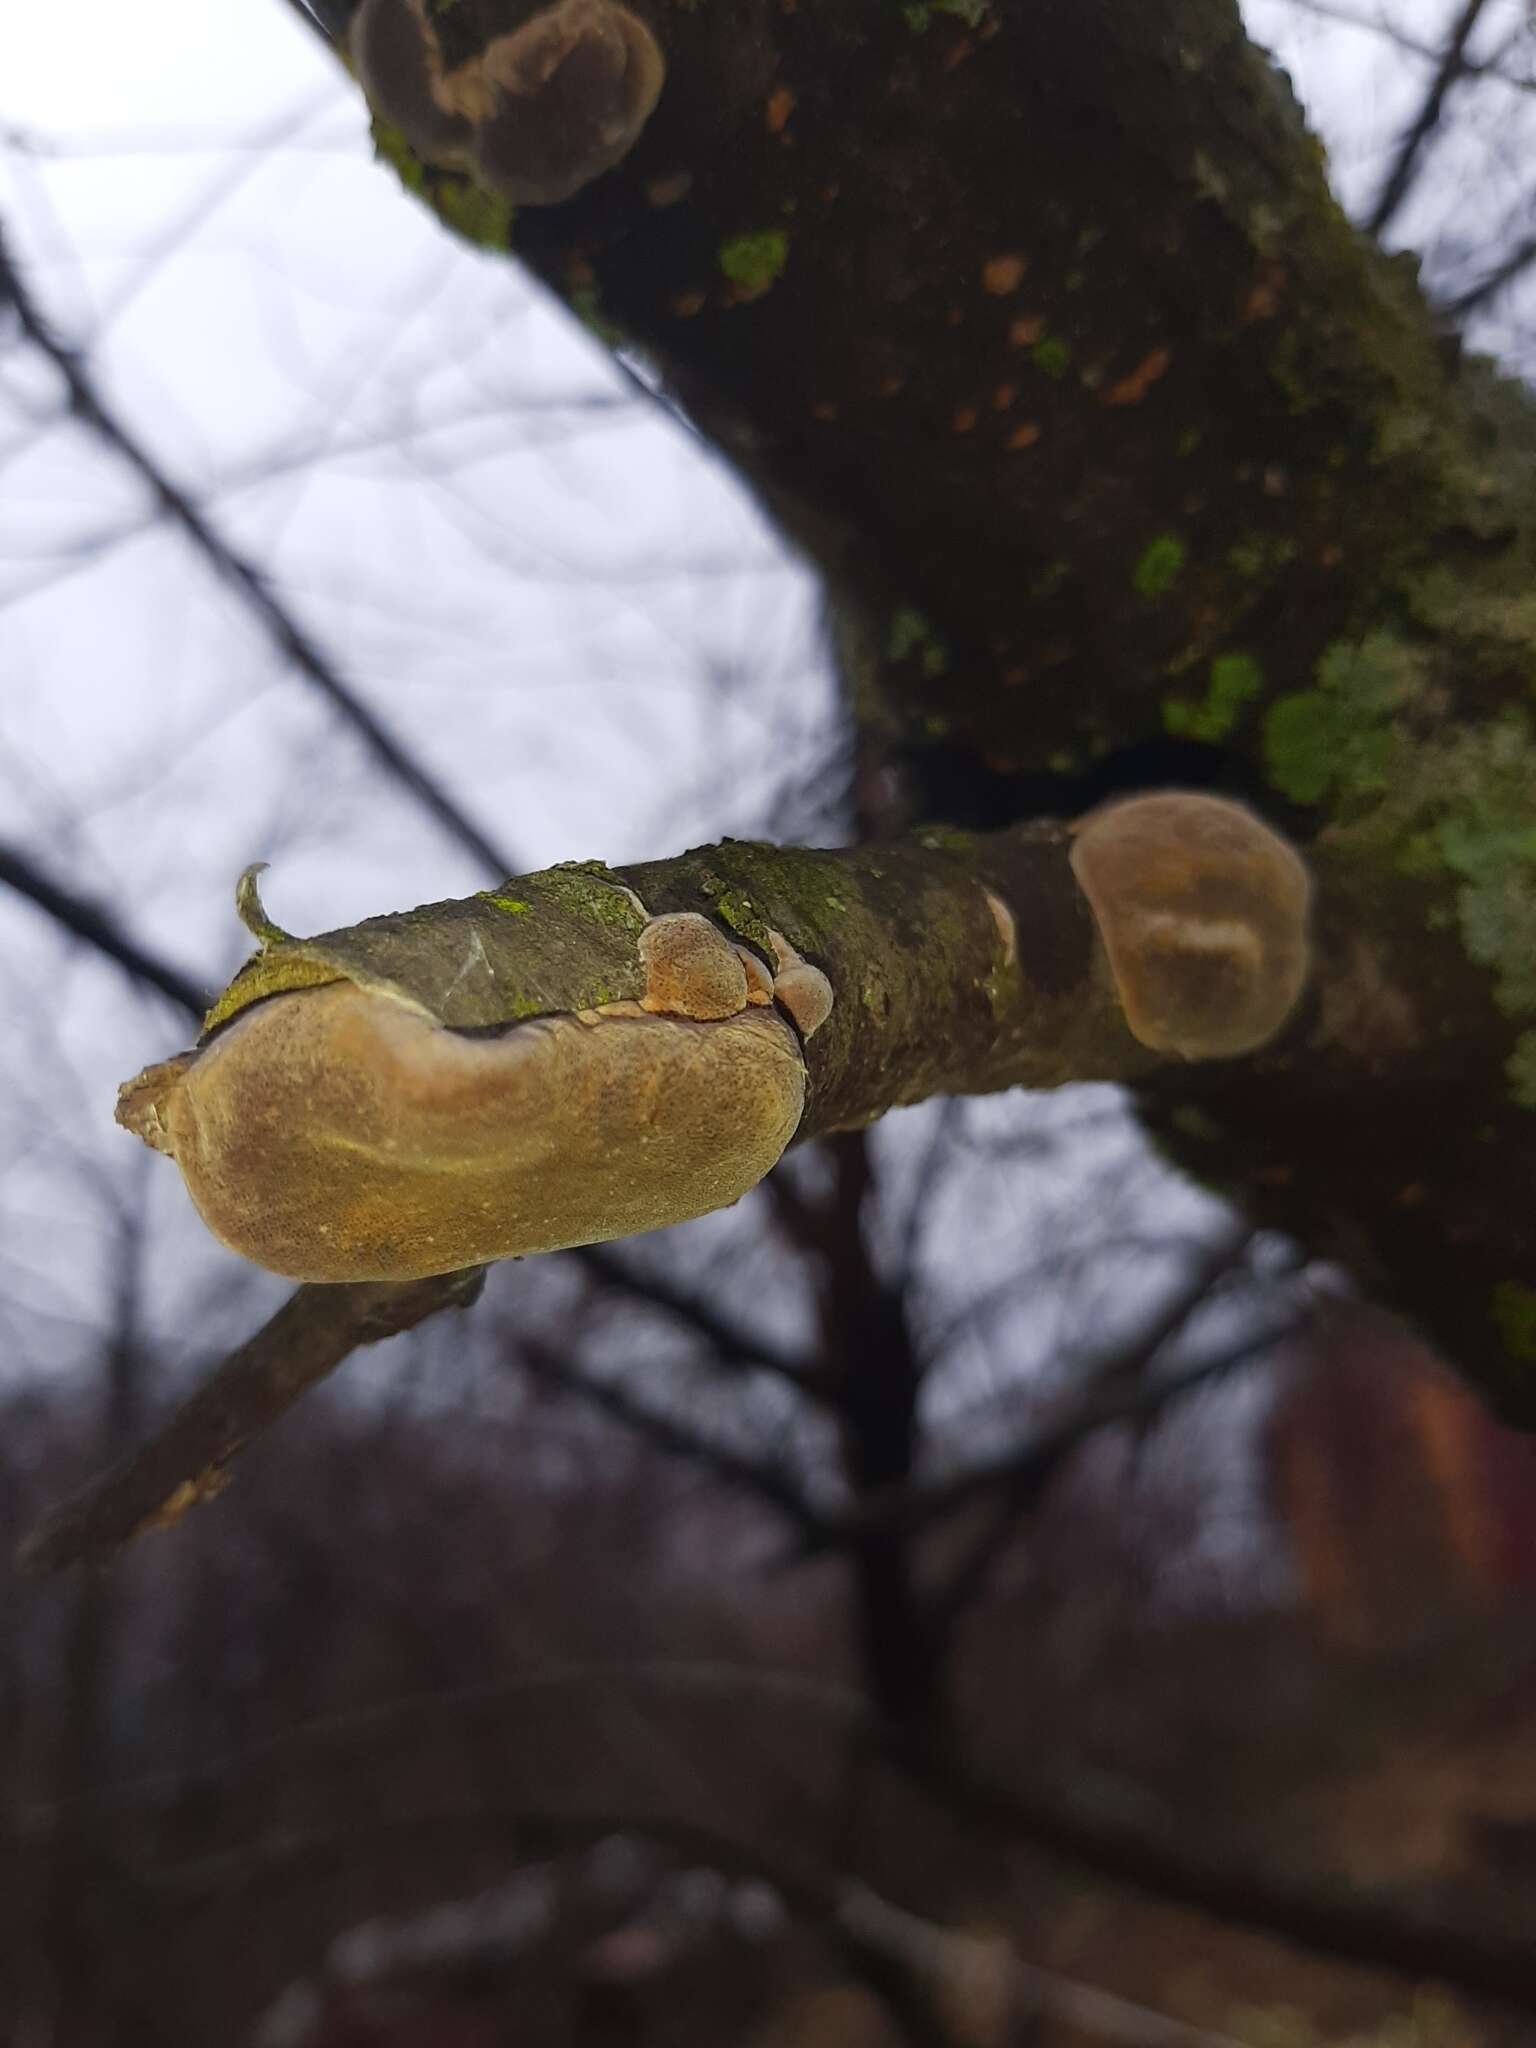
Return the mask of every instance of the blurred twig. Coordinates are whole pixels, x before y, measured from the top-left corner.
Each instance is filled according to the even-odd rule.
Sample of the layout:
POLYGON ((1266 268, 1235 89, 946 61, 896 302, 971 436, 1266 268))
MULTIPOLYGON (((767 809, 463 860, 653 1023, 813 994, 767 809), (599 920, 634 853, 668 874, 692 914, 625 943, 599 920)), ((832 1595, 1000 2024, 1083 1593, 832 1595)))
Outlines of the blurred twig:
POLYGON ((1394 217, 1413 184, 1421 151, 1440 123, 1446 99, 1453 86, 1466 74, 1465 49, 1488 0, 1466 0, 1453 24, 1433 76, 1416 115, 1405 132, 1367 222, 1368 232, 1379 237, 1394 217))
POLYGON ((1098 1430, 1117 1423, 1146 1420, 1183 1395, 1255 1359, 1295 1335, 1305 1326, 1306 1318, 1293 1313, 1226 1348, 1155 1380, 1113 1381, 1068 1404, 1057 1419, 995 1457, 925 1484, 892 1488, 825 1519, 825 1535, 804 1547, 791 1562, 832 1544, 848 1544, 878 1529, 914 1530, 951 1514, 987 1490, 1033 1488, 1098 1430))
MULTIPOLYGON (((1371 34, 1410 54, 1432 63, 1441 61, 1442 49, 1407 30, 1380 12, 1367 14, 1356 8, 1334 4, 1334 0, 1286 0, 1291 8, 1337 24, 1371 34)), ((1520 92, 1536 92, 1536 80, 1511 73, 1503 68, 1502 57, 1523 32, 1517 31, 1492 58, 1480 59, 1462 55, 1461 76, 1489 78, 1520 92)))
POLYGON ((192 497, 168 477, 151 454, 107 405, 78 353, 55 335, 11 259, 0 229, 0 309, 10 306, 26 339, 53 365, 65 384, 70 412, 137 474, 156 504, 224 583, 235 591, 283 656, 322 695, 386 770, 494 880, 515 872, 515 864, 475 825, 435 777, 401 744, 340 673, 326 654, 280 603, 259 571, 231 546, 192 497))
POLYGON ((515 1362, 541 1383, 596 1408, 669 1456, 679 1458, 768 1503, 810 1537, 821 1533, 822 1519, 790 1475, 773 1462, 752 1459, 711 1440, 689 1426, 642 1404, 620 1381, 599 1377, 574 1365, 551 1346, 525 1336, 517 1347, 515 1362))
POLYGON ((359 1347, 402 1333, 448 1306, 469 1306, 481 1291, 484 1267, 412 1282, 299 1287, 262 1329, 230 1355, 147 1444, 43 1519, 24 1540, 18 1558, 24 1571, 53 1573, 77 1563, 104 1564, 145 1528, 172 1525, 189 1508, 221 1491, 233 1456, 359 1347))
MULTIPOLYGON (((795 1357, 736 1319, 728 1317, 694 1291, 682 1287, 658 1270, 639 1267, 609 1243, 575 1248, 569 1254, 599 1286, 657 1308, 694 1331, 718 1352, 721 1364, 745 1366, 773 1374, 803 1392, 822 1396, 812 1363, 795 1357)), ((767 1184, 771 1189, 782 1176, 774 1174, 767 1184)))
POLYGON ((1531 234, 1520 241, 1480 279, 1448 301, 1442 302, 1440 310, 1450 317, 1460 319, 1481 308, 1505 290, 1527 270, 1536 265, 1536 234, 1531 234))
POLYGON ((47 876, 26 854, 0 841, 0 882, 27 899, 75 936, 123 968, 134 979, 160 993, 199 1023, 207 1006, 207 995, 180 969, 158 957, 129 936, 111 913, 47 876))

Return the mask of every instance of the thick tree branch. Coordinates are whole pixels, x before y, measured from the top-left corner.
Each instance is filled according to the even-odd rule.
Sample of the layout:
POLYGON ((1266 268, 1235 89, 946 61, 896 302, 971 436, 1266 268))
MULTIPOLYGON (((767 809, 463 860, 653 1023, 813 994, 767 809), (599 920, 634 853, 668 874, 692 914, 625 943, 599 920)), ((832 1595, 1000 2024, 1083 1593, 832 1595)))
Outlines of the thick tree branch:
POLYGON ((1466 70, 1464 51, 1488 0, 1466 0, 1452 26, 1434 73, 1416 115, 1405 131, 1368 219, 1370 233, 1379 236, 1391 222, 1412 187, 1422 149, 1440 123, 1447 96, 1466 70))
MULTIPOLYGON (((1536 1136, 1536 872, 1529 855, 1536 759, 1528 692, 1536 522, 1519 402, 1467 368, 1454 383, 1413 280, 1344 219, 1284 81, 1244 37, 1234 0, 1091 1, 1065 10, 997 0, 976 17, 855 0, 832 11, 745 0, 730 15, 654 0, 646 13, 667 54, 666 89, 629 158, 562 205, 486 214, 482 232, 645 348, 704 429, 742 466, 832 582, 862 730, 904 763, 923 813, 964 824, 1077 813, 1108 787, 1202 778, 1245 791, 1316 846, 1320 926, 1336 964, 1314 1030, 1250 1061, 1158 1070, 1137 1091, 1162 1146, 1417 1321, 1512 1419, 1536 1420, 1536 1249, 1529 1197, 1536 1136)), ((412 181, 463 220, 463 177, 407 162, 412 181)), ((454 62, 474 55, 471 11, 439 18, 454 62)))
POLYGON ((398 1335, 445 1308, 470 1306, 483 1285, 483 1268, 408 1284, 365 1284, 298 1288, 270 1320, 182 1405, 151 1442, 49 1515, 26 1537, 18 1557, 23 1569, 35 1573, 56 1572, 80 1561, 100 1566, 147 1528, 171 1526, 191 1507, 223 1490, 229 1462, 250 1439, 268 1426, 359 1347, 398 1335))

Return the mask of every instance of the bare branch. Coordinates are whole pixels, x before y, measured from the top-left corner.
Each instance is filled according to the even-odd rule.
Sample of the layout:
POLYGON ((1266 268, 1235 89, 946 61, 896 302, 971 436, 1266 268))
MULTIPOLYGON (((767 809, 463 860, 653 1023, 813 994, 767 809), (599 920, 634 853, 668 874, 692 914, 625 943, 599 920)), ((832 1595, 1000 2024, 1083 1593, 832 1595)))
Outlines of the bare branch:
POLYGON ((402 1333, 444 1308, 469 1306, 481 1291, 483 1267, 404 1284, 380 1283, 299 1287, 259 1332, 238 1348, 174 1414, 150 1442, 42 1520, 25 1539, 18 1555, 22 1570, 38 1574, 60 1571, 76 1563, 104 1564, 141 1531, 173 1525, 191 1507, 218 1494, 227 1482, 227 1467, 237 1452, 357 1349, 402 1333))
POLYGON ((1236 1344, 1153 1381, 1104 1375, 1087 1393, 1071 1402, 1057 1419, 1010 1449, 926 1485, 887 1489, 826 1521, 827 1534, 820 1544, 806 1546, 813 1553, 825 1543, 847 1544, 882 1529, 915 1529, 952 1514, 976 1496, 994 1488, 1034 1490, 1092 1435, 1112 1424, 1146 1420, 1183 1395, 1260 1357, 1304 1328, 1308 1318, 1294 1315, 1266 1326, 1236 1344))
MULTIPOLYGON (((660 1310, 696 1333, 717 1351, 722 1364, 744 1366, 770 1373, 806 1393, 818 1394, 814 1369, 808 1361, 797 1359, 735 1320, 723 1315, 714 1305, 660 1273, 637 1267, 609 1244, 574 1248, 569 1254, 599 1286, 660 1310)), ((776 1174, 765 1184, 771 1192, 782 1177, 776 1174)))
POLYGON ((751 1459, 709 1439, 677 1420, 647 1407, 619 1383, 580 1370, 547 1345, 526 1337, 519 1345, 513 1362, 543 1384, 580 1400, 618 1422, 668 1456, 679 1458, 768 1503, 812 1538, 822 1531, 822 1519, 789 1474, 773 1462, 751 1459))
POLYGON ((1485 306, 1505 290, 1536 263, 1536 234, 1531 234, 1516 243, 1512 249, 1478 281, 1448 301, 1442 302, 1441 309, 1449 318, 1462 319, 1485 306))
MULTIPOLYGON (((1371 34, 1414 56, 1436 64, 1443 54, 1440 48, 1405 29, 1382 14, 1367 14, 1350 7, 1334 4, 1334 0, 1286 0, 1291 8, 1337 24, 1371 34)), ((1536 80, 1505 70, 1502 59, 1516 38, 1512 36, 1491 59, 1479 59, 1463 56, 1461 76, 1491 79, 1518 92, 1536 92, 1536 80)))
POLYGON ((1411 188, 1422 149, 1439 124, 1449 90, 1466 74, 1465 49, 1488 0, 1466 0, 1451 30, 1435 72, 1415 118, 1404 134, 1367 223, 1370 233, 1379 236, 1389 224, 1411 188))
POLYGON ((55 335, 21 277, 0 233, 0 308, 11 307, 27 340, 51 363, 64 381, 71 413, 122 459, 147 487, 158 510, 170 520, 222 582, 234 590, 284 658, 313 685, 362 741, 388 774, 435 818, 441 827, 496 880, 513 873, 515 864, 476 826, 437 779, 395 737, 314 640, 280 604, 262 574, 223 537, 192 497, 168 477, 158 462, 106 404, 78 354, 55 335))
POLYGON ((158 957, 127 934, 112 914, 48 877, 26 854, 0 841, 0 882, 30 901, 76 937, 122 967, 133 979, 151 988, 199 1022, 207 1008, 208 996, 180 969, 158 957))

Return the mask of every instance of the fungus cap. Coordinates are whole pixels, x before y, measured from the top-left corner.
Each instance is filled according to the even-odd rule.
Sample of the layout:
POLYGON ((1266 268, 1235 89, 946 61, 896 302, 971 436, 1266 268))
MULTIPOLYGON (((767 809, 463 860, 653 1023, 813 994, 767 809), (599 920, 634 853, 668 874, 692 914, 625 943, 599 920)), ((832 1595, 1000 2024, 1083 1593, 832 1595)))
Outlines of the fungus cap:
POLYGON ((772 1167, 796 1131, 805 1100, 805 1069, 793 1031, 770 1005, 711 1022, 650 1014, 631 1001, 597 1012, 532 1019, 499 1033, 460 1032, 399 1001, 338 981, 257 1002, 194 1053, 149 1069, 121 1090, 118 1119, 156 1149, 173 1155, 203 1221, 225 1245, 269 1269, 302 1281, 401 1280, 656 1229, 734 1202, 772 1167))
POLYGON ((1278 1033, 1301 995, 1308 969, 1310 878, 1302 858, 1286 840, 1240 803, 1197 793, 1161 792, 1111 803, 1091 813, 1076 826, 1070 857, 1074 873, 1089 902, 1129 1029, 1147 1047, 1191 1059, 1231 1058, 1253 1051, 1278 1033))

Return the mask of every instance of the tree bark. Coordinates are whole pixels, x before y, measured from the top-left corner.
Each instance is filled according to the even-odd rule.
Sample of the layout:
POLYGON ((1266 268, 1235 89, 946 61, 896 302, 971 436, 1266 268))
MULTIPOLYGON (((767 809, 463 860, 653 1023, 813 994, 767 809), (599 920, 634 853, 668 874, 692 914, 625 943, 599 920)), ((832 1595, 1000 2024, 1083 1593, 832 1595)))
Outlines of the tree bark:
MULTIPOLYGON (((413 158, 398 131, 379 128, 380 146, 453 225, 514 251, 592 323, 644 353, 825 572, 842 618, 850 699, 867 739, 904 771, 916 812, 968 827, 1074 815, 1107 791, 1181 782, 1240 793, 1311 847, 1326 973, 1307 1030, 1242 1063, 1158 1070, 1138 1090, 1149 1125, 1176 1159, 1332 1258, 1418 1322, 1508 1416, 1536 1424, 1536 771, 1531 408, 1433 328, 1407 261, 1385 258, 1344 219, 1284 79, 1244 37, 1233 1, 851 1, 834 8, 655 0, 643 8, 668 60, 661 102, 627 160, 564 204, 517 213, 413 158)), ((460 62, 486 34, 486 6, 436 15, 447 57, 460 62)))

